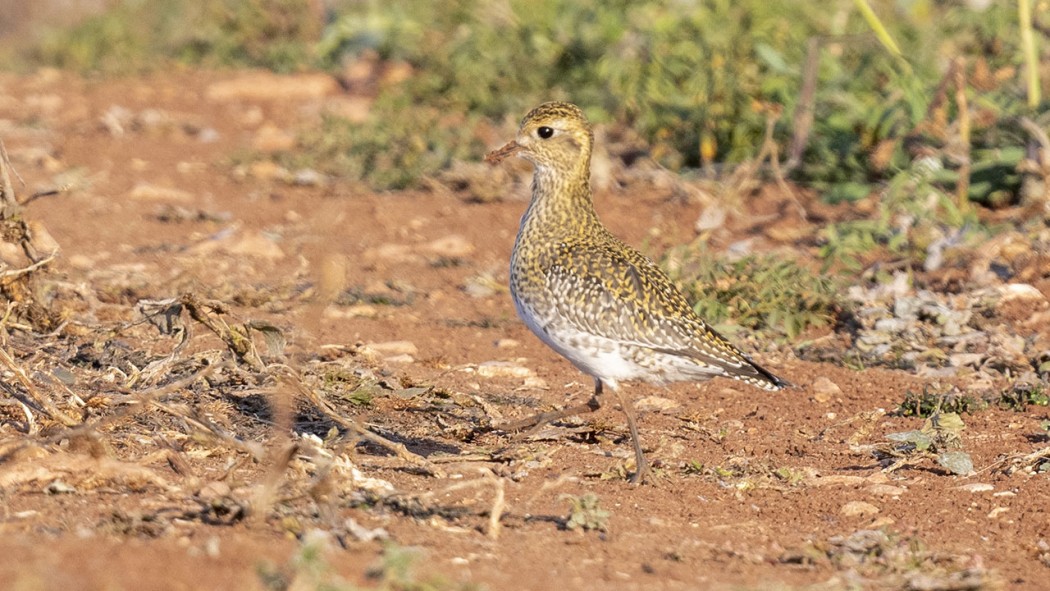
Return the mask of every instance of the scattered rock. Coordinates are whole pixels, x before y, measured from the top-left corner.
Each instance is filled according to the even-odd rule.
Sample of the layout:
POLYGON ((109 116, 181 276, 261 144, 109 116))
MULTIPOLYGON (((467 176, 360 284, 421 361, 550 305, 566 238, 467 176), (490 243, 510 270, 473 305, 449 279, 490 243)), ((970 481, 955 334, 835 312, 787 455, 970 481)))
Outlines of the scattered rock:
POLYGON ((220 139, 221 135, 216 129, 209 127, 204 127, 199 130, 197 134, 197 139, 202 143, 214 143, 220 139))
POLYGON ((47 229, 42 222, 35 220, 28 220, 27 225, 31 246, 39 255, 44 256, 59 252, 61 248, 58 242, 47 229))
POLYGON ((324 309, 324 316, 328 318, 375 318, 379 316, 379 307, 372 304, 358 303, 348 306, 329 306, 324 309))
POLYGON ((895 497, 900 496, 907 492, 907 489, 903 487, 886 484, 875 484, 865 489, 870 493, 874 495, 895 497))
POLYGON ((923 378, 948 378, 958 376, 961 370, 975 374, 979 380, 1018 376, 1039 366, 1039 357, 1044 347, 1037 340, 1018 335, 1018 327, 1040 327, 1042 321, 1035 318, 1035 312, 1050 308, 1050 303, 1036 287, 1025 283, 1015 283, 960 293, 945 293, 913 288, 904 274, 897 274, 892 282, 869 287, 857 285, 847 289, 847 298, 853 301, 858 328, 851 348, 819 351, 821 362, 836 358, 858 357, 866 364, 908 368, 923 378))
POLYGON ((697 233, 718 229, 723 227, 727 218, 727 212, 725 208, 717 204, 709 204, 702 212, 698 219, 695 223, 694 228, 697 233))
POLYGON ((62 494, 77 494, 77 489, 75 487, 59 479, 60 480, 55 480, 49 483, 44 489, 45 494, 51 495, 62 494))
POLYGON ((446 258, 463 258, 473 253, 475 249, 474 245, 461 235, 453 234, 432 241, 423 246, 420 250, 426 253, 446 258))
POLYGON ((548 383, 543 379, 536 376, 530 376, 525 378, 522 385, 526 388, 545 390, 549 389, 548 383))
POLYGON ((414 355, 418 354, 418 348, 413 342, 405 340, 393 341, 375 343, 369 343, 364 347, 380 355, 414 355))
POLYGON ((520 346, 520 342, 514 339, 508 338, 501 338, 496 341, 495 346, 501 349, 508 349, 515 348, 520 346))
POLYGON ((477 374, 483 377, 490 378, 527 378, 533 376, 532 370, 526 367, 511 362, 501 361, 487 361, 478 365, 477 370, 477 374))
POLYGON ((1047 301, 1046 297, 1036 288, 1028 284, 1013 283, 1004 285, 997 288, 1000 295, 999 303, 1003 303, 1018 300, 1041 304, 1047 301))
POLYGON ((370 529, 361 525, 354 518, 347 518, 344 523, 344 527, 347 532, 353 536, 356 540, 364 542, 369 542, 377 540, 386 540, 390 537, 388 531, 381 527, 370 529))
POLYGON ((269 160, 261 160, 252 163, 248 168, 248 174, 257 179, 270 181, 277 180, 286 181, 291 178, 290 172, 285 168, 269 160))
POLYGON ((1009 508, 1000 506, 993 509, 987 514, 987 518, 994 519, 998 518, 1001 514, 1009 511, 1009 508))
POLYGON ((878 549, 887 547, 890 541, 888 534, 884 531, 872 529, 865 529, 854 532, 848 536, 832 536, 828 541, 834 546, 840 549, 845 553, 855 555, 860 559, 870 557, 878 549))
POLYGON ((971 483, 957 487, 957 488, 964 491, 974 493, 986 492, 994 490, 994 485, 987 483, 971 483))
POLYGON ((252 148, 258 152, 269 153, 288 151, 292 150, 296 145, 297 141, 295 135, 283 129, 277 127, 271 124, 265 124, 257 130, 252 140, 252 148))
POLYGON ((647 412, 666 412, 680 407, 682 405, 671 399, 658 396, 652 395, 641 399, 634 404, 635 408, 640 411, 647 412))
POLYGON ((297 170, 292 177, 291 184, 298 186, 324 186, 328 181, 328 177, 322 173, 313 169, 306 168, 297 170))
POLYGON ((840 387, 825 376, 821 376, 814 380, 812 386, 814 394, 814 398, 817 402, 826 403, 834 397, 840 396, 843 393, 840 387))
POLYGON ((957 353, 949 356, 949 363, 954 367, 962 367, 967 366, 974 367, 978 367, 984 358, 984 355, 975 353, 957 353))
POLYGON ((231 254, 254 256, 274 260, 278 260, 284 258, 285 254, 276 241, 265 233, 260 231, 251 231, 235 242, 229 245, 226 249, 231 254))
POLYGON ((187 191, 171 187, 165 187, 156 185, 149 183, 142 182, 135 185, 128 194, 130 198, 139 200, 156 201, 168 201, 189 202, 194 200, 194 194, 187 191))
POLYGON ((959 451, 949 451, 941 454, 937 457, 938 464, 947 469, 954 474, 965 476, 974 473, 973 463, 971 457, 967 453, 959 451))
POLYGON ((876 515, 880 512, 879 508, 873 504, 862 501, 851 501, 842 506, 839 513, 847 517, 860 517, 876 515))
POLYGON ((234 78, 213 83, 205 90, 207 100, 217 102, 248 101, 298 101, 322 98, 339 92, 339 85, 336 79, 326 74, 313 73, 309 74, 282 75, 266 72, 254 72, 248 74, 240 75, 234 78))

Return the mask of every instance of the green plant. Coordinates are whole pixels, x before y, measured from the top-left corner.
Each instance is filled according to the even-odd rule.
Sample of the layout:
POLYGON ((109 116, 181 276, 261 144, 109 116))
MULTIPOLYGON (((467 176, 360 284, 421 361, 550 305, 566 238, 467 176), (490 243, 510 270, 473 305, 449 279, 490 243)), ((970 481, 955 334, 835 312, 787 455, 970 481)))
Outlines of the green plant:
POLYGON ((920 463, 931 456, 938 464, 953 474, 966 476, 973 473, 973 463, 970 455, 961 450, 961 433, 966 428, 959 414, 954 412, 942 412, 938 408, 925 420, 921 429, 904 432, 889 433, 885 437, 892 443, 879 449, 879 453, 892 462, 887 471, 906 465, 920 463))
POLYGON ((582 105, 597 122, 617 118, 639 129, 654 145, 654 156, 675 168, 720 160, 740 161, 756 154, 767 120, 754 101, 787 102, 797 88, 797 67, 804 39, 815 32, 819 11, 766 3, 741 4, 725 0, 688 5, 667 1, 602 3, 594 5, 559 0, 541 3, 513 0, 499 7, 477 0, 464 0, 438 5, 420 0, 403 0, 385 3, 367 2, 348 7, 327 30, 317 53, 326 64, 369 51, 413 65, 414 74, 402 84, 385 90, 378 99, 379 107, 398 96, 405 104, 430 106, 446 111, 505 118, 545 99, 567 98, 582 105))
POLYGON ((476 134, 477 119, 458 112, 446 112, 423 105, 413 106, 403 102, 407 96, 391 97, 376 105, 373 118, 365 123, 356 123, 337 117, 325 116, 319 128, 307 131, 301 138, 301 149, 282 156, 282 162, 292 168, 311 167, 326 173, 364 180, 377 189, 403 189, 449 166, 453 160, 466 159, 484 150, 484 144, 476 134))
POLYGON ((586 493, 580 496, 562 495, 570 504, 569 516, 565 519, 565 528, 570 530, 579 529, 586 531, 595 530, 604 532, 608 530, 608 524, 610 516, 609 512, 601 508, 598 497, 592 493, 586 493))
MULTIPOLYGON (((437 3, 420 0, 332 1, 323 15, 316 0, 221 0, 205 3, 182 0, 122 0, 105 12, 69 30, 52 32, 29 52, 29 63, 96 71, 122 71, 162 67, 172 61, 192 64, 258 66, 284 71, 320 66, 337 72, 348 61, 364 58, 401 62, 407 75, 395 82, 380 81, 371 120, 361 123, 325 121, 316 134, 306 134, 304 151, 315 166, 384 188, 411 187, 456 159, 478 159, 491 142, 491 132, 481 141, 471 133, 486 121, 513 119, 541 100, 568 99, 581 105, 594 121, 632 126, 652 148, 648 154, 671 169, 739 163, 757 156, 770 116, 775 120, 772 139, 783 146, 792 176, 832 200, 855 200, 912 175, 918 163, 936 163, 941 169, 924 183, 950 197, 964 213, 966 199, 995 206, 1019 201, 1024 155, 1033 134, 1018 123, 1025 117, 1046 128, 1039 88, 1042 77, 1032 32, 1045 26, 1043 13, 1018 11, 997 2, 980 11, 954 3, 870 4, 862 0, 833 2, 828 5, 719 0, 687 3, 671 0, 596 3, 465 0, 437 3), (1023 81, 1016 73, 1018 54, 1027 67, 1023 81)), ((871 234, 876 243, 892 239, 894 232, 884 224, 871 234)), ((902 191, 918 203, 925 202, 903 184, 902 191)))
MULTIPOLYGON (((928 159, 921 159, 910 163, 888 180, 878 196, 875 211, 868 217, 829 224, 819 232, 821 244, 818 252, 825 270, 840 267, 855 271, 861 270, 876 260, 903 260, 919 267, 939 246, 933 245, 963 242, 981 231, 976 214, 968 209, 961 208, 949 189, 955 186, 949 180, 958 177, 958 173, 944 170, 938 162, 928 159)), ((991 185, 983 186, 970 185, 971 190, 994 190, 991 185)))
POLYGON ((972 396, 961 394, 955 391, 939 392, 925 386, 922 392, 907 391, 904 399, 898 406, 895 412, 902 416, 913 416, 923 418, 928 418, 938 412, 946 412, 959 414, 976 412, 987 408, 987 403, 972 396))
POLYGON ((1026 411, 1030 405, 1047 407, 1050 403, 1050 395, 1042 384, 1017 384, 1008 390, 1001 393, 997 401, 998 405, 1003 408, 1020 412, 1026 411))
POLYGON ((256 569, 264 588, 274 591, 305 590, 326 591, 365 591, 371 589, 377 591, 469 591, 479 589, 471 584, 451 583, 437 577, 419 578, 415 571, 423 552, 416 547, 403 547, 392 543, 385 546, 375 565, 368 570, 367 576, 375 584, 363 587, 352 584, 334 573, 331 565, 326 534, 314 532, 306 535, 297 553, 290 558, 283 569, 265 563, 256 569))
POLYGON ((679 284, 699 315, 716 325, 730 320, 740 327, 756 331, 771 330, 792 338, 810 328, 825 326, 833 322, 841 305, 836 287, 829 277, 817 274, 788 259, 769 255, 749 255, 732 260, 712 254, 702 242, 671 249, 662 263, 672 280, 679 284))
POLYGON ((310 62, 313 44, 320 35, 322 23, 318 12, 311 10, 311 0, 222 0, 201 3, 184 0, 121 0, 106 11, 90 18, 68 30, 52 30, 28 54, 31 61, 78 70, 117 72, 153 69, 164 66, 172 60, 194 64, 260 66, 282 71, 298 69, 310 62))
POLYGON ((653 154, 666 165, 676 168, 727 161, 740 162, 754 156, 760 147, 767 120, 760 103, 791 104, 798 91, 800 70, 806 38, 819 32, 820 12, 807 5, 718 0, 684 6, 666 2, 635 3, 626 10, 622 29, 613 46, 597 63, 597 72, 607 85, 609 109, 623 114, 627 121, 653 143, 653 154))
POLYGON ((313 589, 319 591, 355 591, 356 587, 345 581, 333 572, 328 557, 329 542, 326 535, 318 531, 306 533, 297 552, 290 557, 283 568, 267 563, 260 564, 255 570, 264 588, 273 591, 287 591, 293 589, 313 589))

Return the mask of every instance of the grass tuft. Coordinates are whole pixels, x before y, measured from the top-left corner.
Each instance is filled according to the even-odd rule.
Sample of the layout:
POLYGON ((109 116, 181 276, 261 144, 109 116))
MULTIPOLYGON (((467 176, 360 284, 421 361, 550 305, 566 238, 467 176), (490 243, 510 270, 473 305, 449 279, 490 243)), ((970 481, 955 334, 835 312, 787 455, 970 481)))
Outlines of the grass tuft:
POLYGON ((672 280, 679 284, 699 315, 716 326, 730 321, 737 327, 754 331, 769 331, 793 338, 810 329, 828 326, 833 323, 842 305, 834 282, 828 277, 813 272, 790 260, 768 255, 748 255, 732 260, 713 254, 702 243, 673 248, 662 263, 672 280))

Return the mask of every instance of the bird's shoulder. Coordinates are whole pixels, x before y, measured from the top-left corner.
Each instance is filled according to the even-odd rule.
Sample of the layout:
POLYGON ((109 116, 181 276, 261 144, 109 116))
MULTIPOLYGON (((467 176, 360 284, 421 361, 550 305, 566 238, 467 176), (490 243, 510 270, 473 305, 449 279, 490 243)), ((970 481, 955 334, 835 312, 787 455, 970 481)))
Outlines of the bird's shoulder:
POLYGON ((691 350, 719 352, 732 358, 745 356, 737 348, 696 314, 686 298, 662 270, 649 258, 609 234, 602 236, 563 240, 554 245, 556 253, 544 270, 547 286, 563 319, 609 336, 634 341, 641 345, 689 354, 691 350))
POLYGON ((544 270, 548 283, 570 287, 583 292, 592 292, 606 299, 610 305, 624 306, 646 310, 666 316, 678 316, 691 312, 688 302, 662 270, 650 259, 606 231, 590 235, 560 240, 553 245, 553 252, 544 270))

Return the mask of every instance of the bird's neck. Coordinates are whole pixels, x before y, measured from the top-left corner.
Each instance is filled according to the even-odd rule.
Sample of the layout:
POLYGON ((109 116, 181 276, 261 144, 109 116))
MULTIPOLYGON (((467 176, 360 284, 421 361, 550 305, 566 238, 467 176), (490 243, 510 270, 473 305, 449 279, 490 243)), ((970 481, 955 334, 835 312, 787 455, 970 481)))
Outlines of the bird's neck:
POLYGON ((589 165, 585 161, 582 165, 568 171, 541 167, 536 168, 533 180, 531 200, 522 223, 530 222, 545 225, 551 224, 556 227, 570 227, 597 222, 589 181, 589 165))

